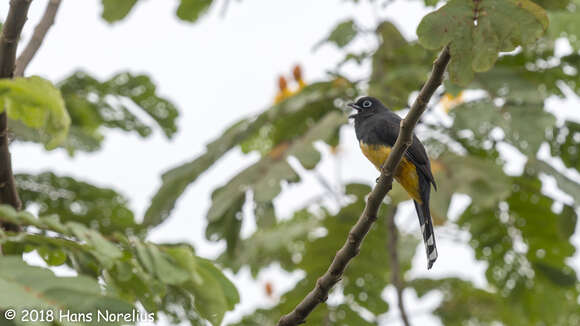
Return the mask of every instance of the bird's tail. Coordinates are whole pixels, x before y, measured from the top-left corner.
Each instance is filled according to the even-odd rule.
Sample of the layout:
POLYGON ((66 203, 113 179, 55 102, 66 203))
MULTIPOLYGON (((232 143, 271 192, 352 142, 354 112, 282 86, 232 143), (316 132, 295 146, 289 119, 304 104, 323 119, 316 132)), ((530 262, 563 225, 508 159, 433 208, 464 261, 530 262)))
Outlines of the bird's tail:
POLYGON ((430 213, 428 195, 421 205, 416 201, 414 201, 415 206, 419 220, 427 255, 428 265, 429 270, 437 259, 438 255, 436 246, 434 230, 433 226, 433 222, 430 213))

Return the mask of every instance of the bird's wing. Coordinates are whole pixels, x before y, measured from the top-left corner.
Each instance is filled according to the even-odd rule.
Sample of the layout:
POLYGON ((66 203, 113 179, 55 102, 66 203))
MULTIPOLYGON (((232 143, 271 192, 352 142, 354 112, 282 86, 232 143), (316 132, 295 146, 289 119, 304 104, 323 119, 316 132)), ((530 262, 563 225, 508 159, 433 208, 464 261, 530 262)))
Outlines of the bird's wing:
MULTIPOLYGON (((390 146, 394 146, 399 133, 401 118, 391 112, 386 112, 389 114, 382 115, 374 126, 374 130, 381 141, 390 145, 390 146)), ((411 145, 407 150, 404 156, 413 163, 417 168, 427 179, 437 189, 431 170, 428 156, 423 145, 417 137, 413 134, 413 141, 411 145)))

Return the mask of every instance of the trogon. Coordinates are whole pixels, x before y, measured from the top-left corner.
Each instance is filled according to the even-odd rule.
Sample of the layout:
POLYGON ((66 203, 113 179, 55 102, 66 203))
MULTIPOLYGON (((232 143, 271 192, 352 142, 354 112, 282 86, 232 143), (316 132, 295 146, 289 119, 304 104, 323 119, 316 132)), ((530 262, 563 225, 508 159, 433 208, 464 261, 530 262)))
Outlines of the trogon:
MULTIPOLYGON (((432 267, 438 256, 432 219, 430 213, 429 204, 431 185, 436 189, 436 184, 430 166, 430 162, 424 147, 417 137, 413 134, 413 141, 401 161, 395 174, 395 180, 400 183, 413 200, 419 220, 428 259, 428 270, 432 267)), ((366 96, 359 99, 354 103, 348 105, 357 112, 349 117, 354 119, 355 131, 361 150, 368 160, 380 171, 381 167, 388 157, 397 139, 399 133, 401 118, 386 107, 377 99, 366 96)))

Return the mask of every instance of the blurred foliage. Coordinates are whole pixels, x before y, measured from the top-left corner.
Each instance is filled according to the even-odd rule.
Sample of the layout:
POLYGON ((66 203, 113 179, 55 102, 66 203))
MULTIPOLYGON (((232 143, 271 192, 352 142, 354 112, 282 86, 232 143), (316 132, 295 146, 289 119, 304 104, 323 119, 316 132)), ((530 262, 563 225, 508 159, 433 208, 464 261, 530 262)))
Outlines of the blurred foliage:
MULTIPOLYGON (((557 107, 546 110, 547 100, 555 98, 575 101, 580 93, 579 0, 508 0, 504 1, 424 0, 425 6, 439 6, 418 24, 418 40, 407 40, 396 26, 402 22, 377 19, 373 29, 350 18, 340 22, 315 46, 331 43, 345 55, 329 78, 306 85, 300 77, 299 89, 289 89, 270 106, 254 116, 241 119, 208 144, 204 152, 163 174, 161 183, 140 224, 126 198, 115 191, 49 172, 15 176, 25 207, 39 217, 0 206, 0 219, 23 227, 23 232, 0 231, 0 243, 5 256, 0 257, 0 283, 11 290, 0 293, 0 308, 43 305, 38 299, 29 299, 28 288, 75 311, 113 305, 121 310, 141 306, 148 312, 162 312, 173 324, 218 325, 240 299, 235 286, 222 274, 221 267, 237 273, 247 268, 255 278, 266 269, 276 265, 289 272, 300 272, 297 284, 285 293, 276 293, 276 284, 268 284, 271 303, 243 316, 235 325, 270 325, 295 307, 323 274, 363 209, 369 186, 356 183, 341 184, 341 190, 327 188, 320 198, 306 198, 295 212, 278 212, 276 202, 289 184, 300 182, 303 175, 320 176, 321 148, 340 161, 340 129, 347 124, 344 105, 361 93, 376 96, 394 110, 405 109, 426 80, 438 51, 449 43, 452 57, 446 80, 432 101, 446 99, 428 111, 417 132, 429 151, 439 190, 432 193, 431 207, 440 243, 451 238, 472 248, 476 259, 485 263, 485 285, 477 286, 469 280, 450 277, 439 279, 416 278, 409 273, 415 255, 424 255, 418 227, 399 233, 400 274, 405 286, 421 297, 433 291, 443 296, 433 313, 445 325, 580 325, 580 282, 571 261, 580 200, 580 123, 562 118, 557 107), (225 242, 226 248, 214 263, 195 254, 194 248, 186 244, 154 244, 146 241, 149 231, 166 221, 186 189, 233 149, 259 157, 246 166, 235 165, 239 172, 213 191, 204 232, 209 240, 225 242), (79 273, 77 277, 60 278, 45 269, 24 264, 19 255, 34 251, 50 266, 65 266, 79 273), (341 76, 342 66, 352 60, 371 69, 367 79, 355 83, 341 76), (456 194, 468 195, 470 202, 456 220, 447 218, 456 194), (525 158, 523 172, 506 174, 506 167, 515 155, 525 158), (353 49, 354 40, 361 36, 375 39, 376 48, 353 49), (240 231, 245 223, 256 223, 255 232, 243 237, 240 231), (552 179, 565 198, 541 182, 552 179), (93 298, 82 305, 79 296, 93 298)), ((148 137, 156 124, 169 139, 176 133, 177 108, 159 95, 149 76, 121 73, 104 82, 79 71, 58 84, 60 90, 37 78, 4 82, 0 96, 14 113, 10 126, 16 139, 35 141, 54 148, 56 138, 70 152, 99 150, 105 129, 119 129, 148 137), (65 115, 64 106, 70 116, 69 134, 60 127, 65 115)), ((327 304, 319 305, 306 321, 313 325, 379 325, 391 307, 384 294, 394 271, 388 256, 387 216, 409 197, 396 185, 384 205, 357 258, 350 264, 327 304)), ((206 13, 214 1, 177 0, 177 18, 194 22, 206 13)), ((137 0, 102 1, 104 19, 113 23, 126 17, 137 4, 137 0)), ((378 4, 389 5, 391 0, 375 0, 378 4)), ((413 322, 415 309, 408 309, 413 322)))
MULTIPOLYGON (((243 258, 237 256, 241 263, 265 265, 263 253, 268 253, 269 259, 279 259, 284 268, 305 270, 305 275, 292 290, 282 296, 279 303, 271 309, 260 309, 234 325, 274 325, 281 316, 294 308, 306 293, 310 291, 317 278, 326 271, 336 251, 343 244, 350 229, 357 220, 365 204, 365 197, 371 190, 370 186, 359 184, 348 184, 345 191, 354 201, 335 214, 323 210, 319 213, 311 213, 306 210, 298 211, 292 219, 282 222, 276 227, 258 232, 252 237, 243 241, 243 248, 254 248, 249 251, 240 251, 243 258), (283 226, 292 231, 284 236, 277 249, 281 256, 273 252, 272 242, 260 241, 271 232, 271 236, 279 233, 278 229, 283 226), (300 226, 310 222, 310 228, 300 226), (322 236, 320 230, 326 230, 322 236)), ((386 247, 388 243, 386 220, 381 218, 376 223, 364 242, 362 249, 356 260, 346 271, 339 286, 334 289, 330 296, 344 295, 344 302, 334 305, 319 306, 309 317, 307 322, 316 325, 377 325, 377 316, 387 311, 389 307, 381 296, 384 288, 389 284, 391 272, 386 247), (368 310, 372 317, 359 315, 361 306, 368 310)), ((405 235, 400 242, 399 252, 401 269, 406 272, 410 267, 419 239, 410 235, 405 235)), ((393 213, 392 207, 382 207, 381 216, 393 213)), ((230 260, 224 256, 221 261, 227 264, 230 260)))
POLYGON ((213 204, 208 214, 210 225, 208 235, 213 239, 229 238, 229 243, 233 244, 237 239, 236 215, 244 204, 246 191, 252 190, 257 204, 268 205, 280 191, 280 181, 297 182, 299 177, 285 159, 289 156, 295 156, 305 168, 312 169, 320 159, 320 154, 311 145, 319 139, 332 144, 338 144, 338 127, 347 121, 333 100, 343 97, 345 100, 355 95, 356 91, 349 82, 343 79, 337 79, 330 82, 319 83, 306 86, 302 91, 288 99, 277 104, 255 117, 241 120, 226 130, 221 137, 208 145, 206 153, 187 163, 166 172, 162 177, 163 184, 155 196, 145 215, 144 223, 153 226, 158 224, 168 217, 176 201, 186 188, 201 174, 233 147, 240 145, 242 150, 247 153, 253 150, 259 151, 262 155, 262 159, 238 174, 225 186, 215 191, 212 197, 213 204), (216 221, 220 224, 229 223, 227 235, 211 224, 216 221))
MULTIPOLYGON (((108 311, 113 314, 120 313, 130 313, 133 308, 130 304, 114 296, 108 295, 104 296, 97 281, 87 276, 69 277, 57 277, 49 270, 42 268, 29 266, 18 257, 9 255, 0 257, 0 285, 2 289, 0 296, 0 306, 8 308, 23 308, 28 309, 43 308, 42 319, 59 320, 58 311, 68 311, 79 314, 91 311, 108 311), (51 310, 52 314, 47 312, 51 310)), ((15 325, 26 325, 27 321, 22 321, 21 315, 14 320, 15 325)), ((96 313, 92 324, 96 325, 96 313)), ((29 319, 39 318, 30 315, 29 319)), ((113 325, 119 325, 119 322, 112 322, 113 325)), ((0 241, 5 239, 0 235, 0 241)))
POLYGON ((61 177, 49 172, 37 175, 19 174, 15 176, 21 199, 25 208, 37 206, 40 215, 57 214, 63 222, 73 221, 80 223, 97 230, 104 234, 111 234, 118 231, 128 234, 138 235, 141 231, 141 226, 135 222, 134 215, 127 205, 127 199, 111 189, 99 188, 87 183, 79 181, 70 177, 61 177), (99 215, 99 220, 93 217, 99 215))
POLYGON ((429 49, 438 49, 449 44, 451 59, 448 69, 452 81, 459 85, 467 85, 473 77, 473 72, 487 71, 492 68, 500 52, 506 52, 513 51, 519 45, 532 43, 538 39, 548 27, 548 18, 546 12, 540 7, 529 0, 494 0, 482 1, 450 0, 442 7, 424 17, 418 27, 417 32, 420 44, 429 49))
MULTIPOLYGON (((70 117, 70 131, 67 138, 63 133, 64 142, 62 146, 72 155, 76 150, 92 152, 99 149, 104 137, 102 133, 104 128, 117 129, 129 132, 135 132, 142 137, 148 137, 152 132, 152 126, 143 121, 139 116, 147 115, 164 133, 169 139, 177 132, 176 120, 178 113, 177 108, 169 101, 157 95, 156 87, 147 75, 133 75, 127 72, 117 74, 108 80, 101 82, 82 71, 77 71, 58 84, 67 110, 70 117)), ((47 139, 43 134, 20 124, 15 121, 11 121, 10 126, 17 140, 46 143, 47 139)))
MULTIPOLYGON (((114 23, 124 19, 133 9, 139 0, 102 0, 102 5, 103 9, 101 17, 109 23, 114 23)), ((197 21, 202 15, 206 13, 214 1, 212 0, 176 0, 180 3, 177 8, 176 14, 179 19, 192 23, 197 21)))
POLYGON ((7 206, 0 206, 0 219, 28 228, 29 232, 17 234, 0 231, 0 240, 5 258, 0 259, 3 274, 0 278, 3 289, 13 289, 8 297, 0 295, 0 303, 3 308, 40 308, 46 305, 40 300, 26 300, 31 294, 29 289, 48 294, 47 299, 54 307, 71 307, 71 311, 92 311, 96 314, 97 309, 114 306, 116 310, 131 307, 130 303, 139 302, 149 312, 163 312, 175 320, 189 319, 192 324, 199 324, 200 317, 207 319, 214 325, 219 325, 226 311, 231 309, 240 300, 237 291, 232 283, 209 261, 195 255, 193 249, 186 245, 156 245, 118 231, 109 236, 75 221, 63 222, 54 214, 36 218, 28 212, 17 212, 7 206), (65 265, 79 273, 89 275, 72 278, 56 278, 49 272, 24 265, 15 255, 35 250, 49 266, 65 265), (97 278, 102 280, 108 285, 103 288, 97 286, 97 278), (12 270, 21 277, 6 274, 12 270), (94 296, 95 300, 87 300, 87 296, 94 296), (33 289, 35 285, 39 286, 38 290, 33 289))
POLYGON ((339 48, 343 48, 351 42, 357 36, 358 32, 358 28, 355 22, 351 19, 338 23, 334 28, 328 36, 317 44, 315 47, 316 48, 326 43, 331 43, 339 48))

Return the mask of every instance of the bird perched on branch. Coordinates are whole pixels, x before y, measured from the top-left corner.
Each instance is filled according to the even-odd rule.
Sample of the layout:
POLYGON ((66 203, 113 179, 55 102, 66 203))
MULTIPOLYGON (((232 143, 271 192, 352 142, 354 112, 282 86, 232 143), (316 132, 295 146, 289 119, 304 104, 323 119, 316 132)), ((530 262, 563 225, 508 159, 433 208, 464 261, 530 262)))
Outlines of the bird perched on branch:
MULTIPOLYGON (((427 254, 428 264, 429 270, 438 257, 432 219, 430 213, 429 204, 431 185, 436 189, 436 184, 431 169, 430 162, 424 147, 417 137, 413 134, 413 141, 403 157, 395 173, 395 180, 400 183, 413 200, 417 213, 427 254)), ((349 117, 354 119, 356 135, 363 153, 372 164, 380 171, 383 164, 388 157, 397 139, 399 133, 401 118, 384 106, 378 99, 371 97, 363 97, 348 106, 358 111, 349 117)))

